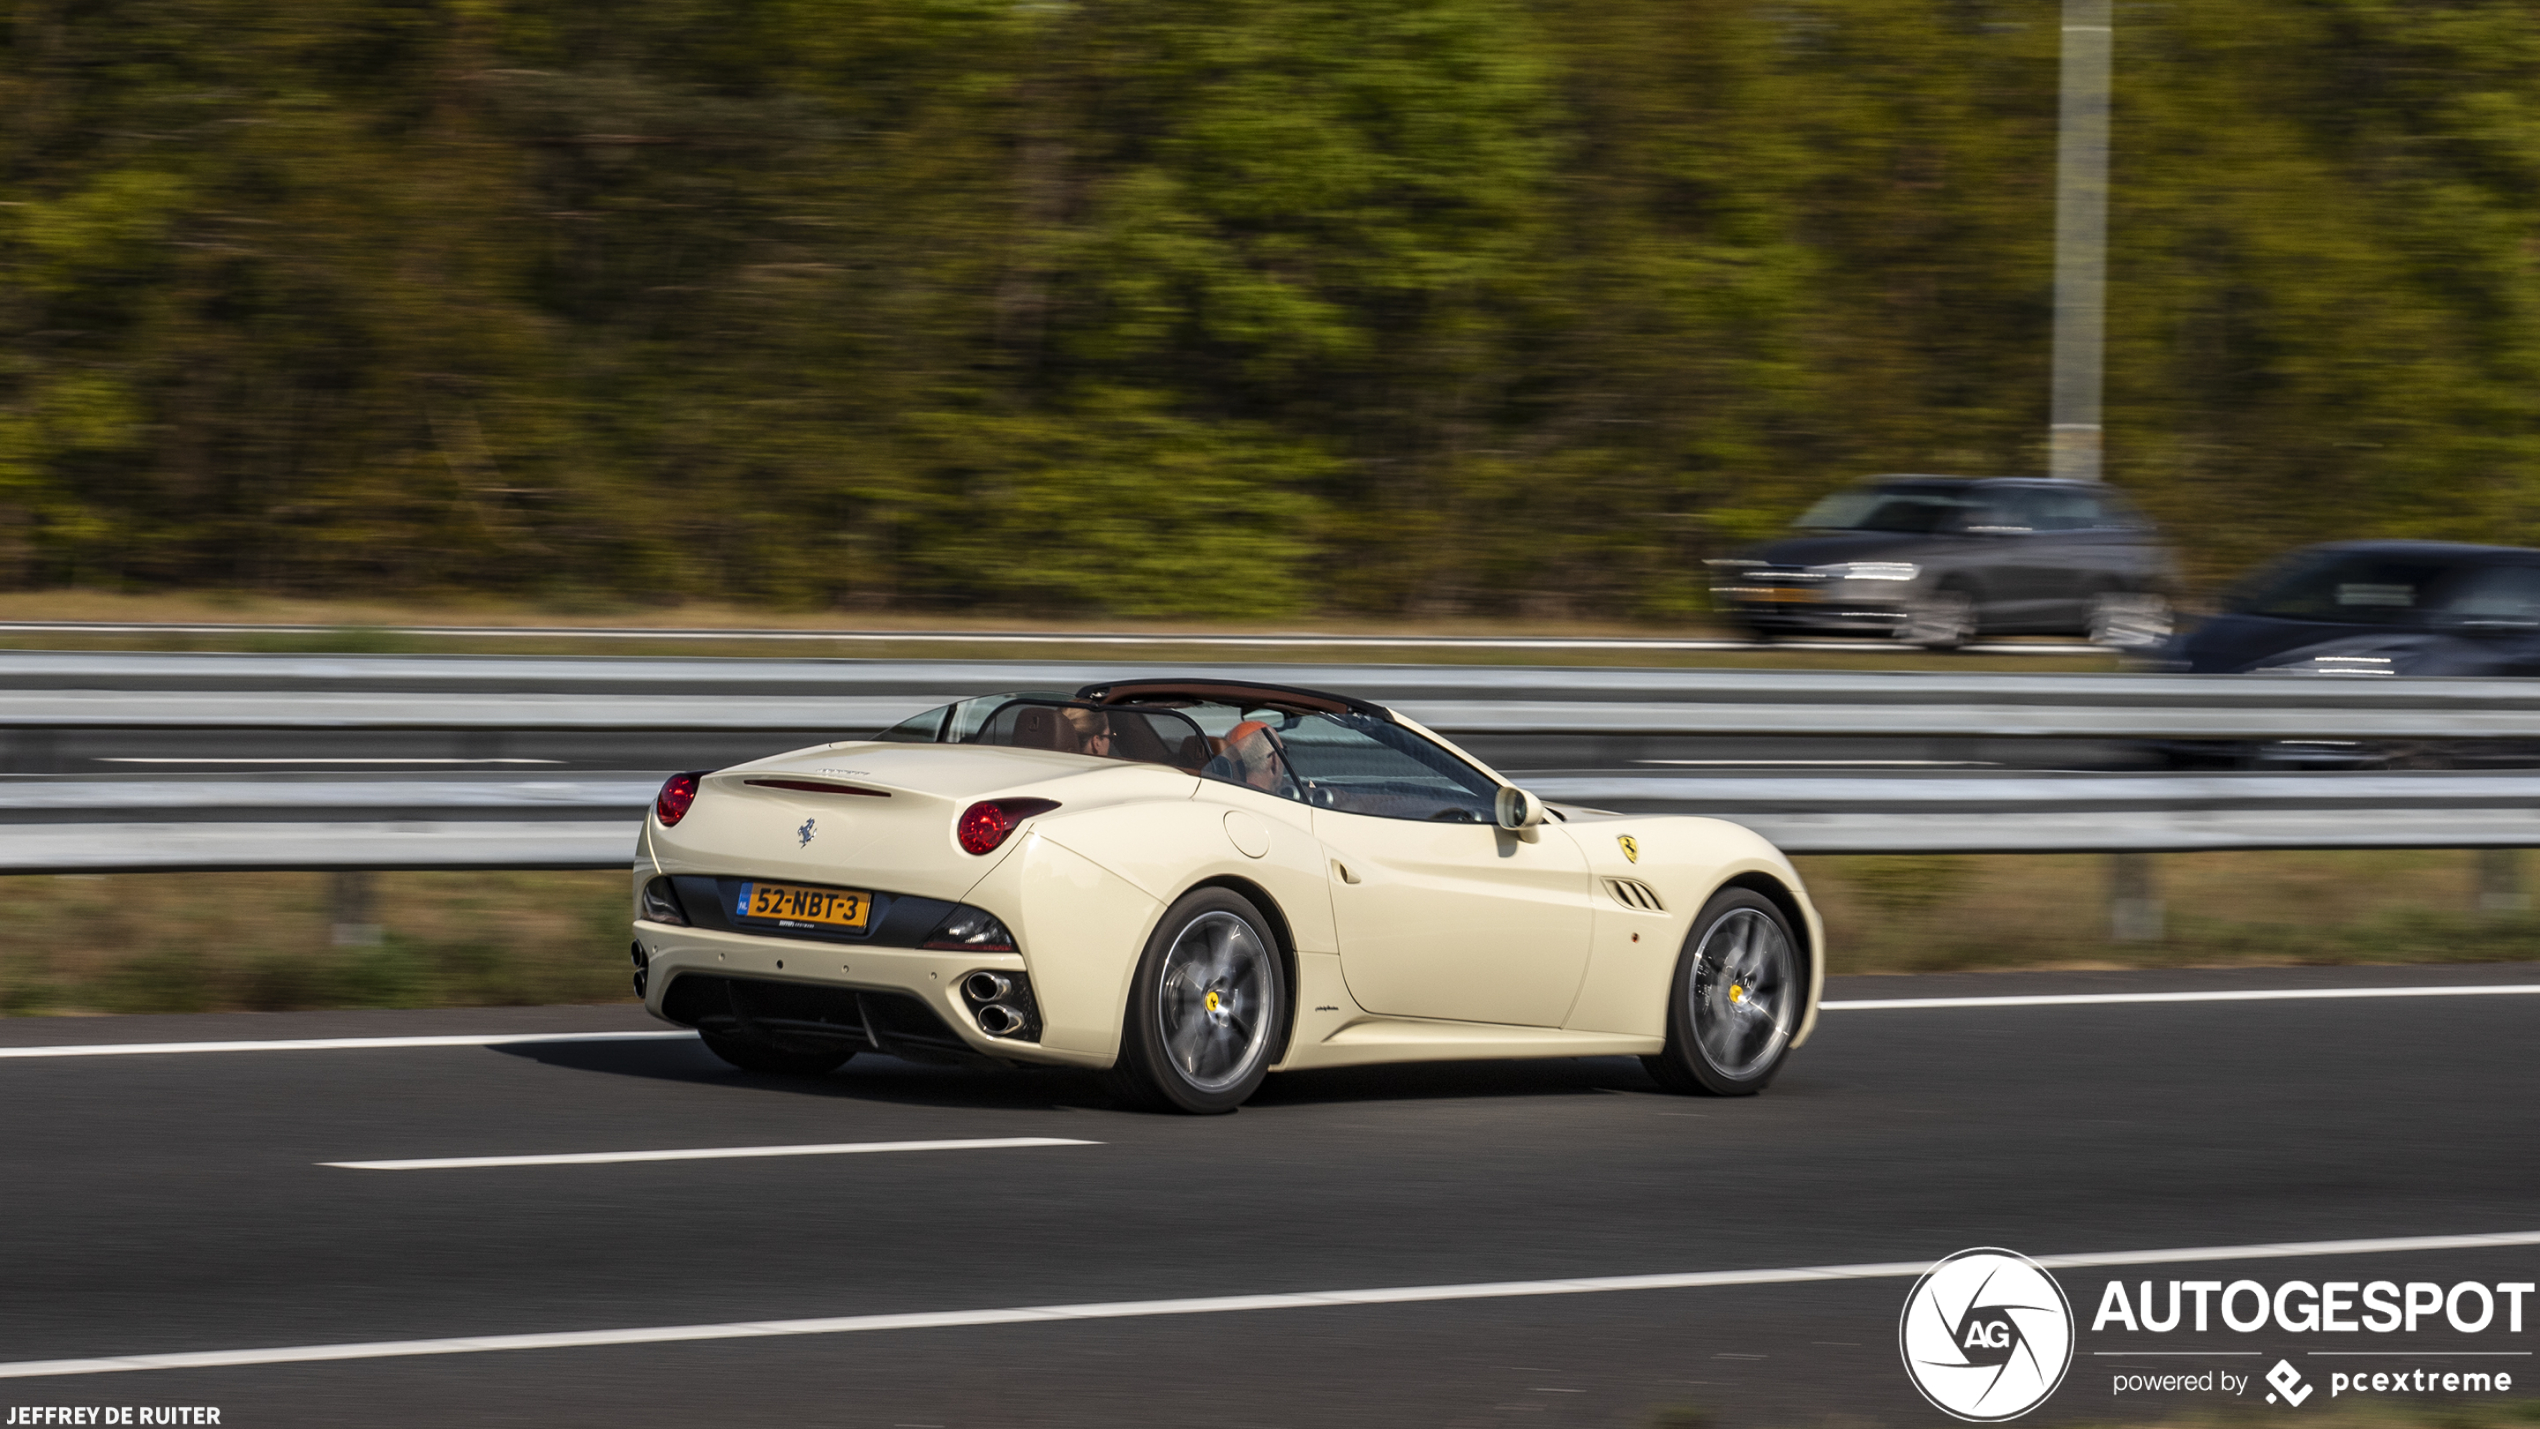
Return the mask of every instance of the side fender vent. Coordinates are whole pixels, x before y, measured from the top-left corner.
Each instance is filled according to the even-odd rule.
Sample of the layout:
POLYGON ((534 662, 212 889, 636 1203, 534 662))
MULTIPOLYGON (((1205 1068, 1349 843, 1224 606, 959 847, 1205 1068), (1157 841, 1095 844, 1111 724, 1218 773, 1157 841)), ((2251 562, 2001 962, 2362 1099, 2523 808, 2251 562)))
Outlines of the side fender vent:
POLYGON ((1619 904, 1641 911, 1664 912, 1664 905, 1655 892, 1647 885, 1636 880, 1617 878, 1608 878, 1603 881, 1609 893, 1619 904))

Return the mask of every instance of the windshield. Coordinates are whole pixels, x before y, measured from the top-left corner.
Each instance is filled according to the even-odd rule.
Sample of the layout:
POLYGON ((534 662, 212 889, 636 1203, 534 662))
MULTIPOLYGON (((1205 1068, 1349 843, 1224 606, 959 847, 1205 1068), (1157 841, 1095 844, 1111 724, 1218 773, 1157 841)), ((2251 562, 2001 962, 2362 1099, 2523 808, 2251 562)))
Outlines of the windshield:
POLYGON ((1835 492, 1816 503, 1793 524, 1801 529, 1848 530, 1912 534, 1929 534, 1953 529, 1976 504, 1954 493, 1935 490, 1872 488, 1835 492))
POLYGON ((2409 626, 2427 624, 2439 616, 2460 620, 2526 623, 2540 618, 2540 567, 2460 560, 2436 554, 2331 550, 2304 552, 2252 578, 2227 603, 2232 612, 2272 618, 2350 624, 2409 626))

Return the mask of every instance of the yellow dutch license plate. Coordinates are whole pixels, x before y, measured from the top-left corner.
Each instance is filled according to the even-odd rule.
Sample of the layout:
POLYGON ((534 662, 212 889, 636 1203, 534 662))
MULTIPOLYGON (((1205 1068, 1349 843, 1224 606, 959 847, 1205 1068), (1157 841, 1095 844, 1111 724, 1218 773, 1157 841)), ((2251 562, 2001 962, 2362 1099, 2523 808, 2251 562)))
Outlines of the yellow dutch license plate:
POLYGON ((869 893, 774 883, 751 882, 742 885, 736 911, 742 918, 790 922, 842 928, 864 928, 870 913, 869 893))

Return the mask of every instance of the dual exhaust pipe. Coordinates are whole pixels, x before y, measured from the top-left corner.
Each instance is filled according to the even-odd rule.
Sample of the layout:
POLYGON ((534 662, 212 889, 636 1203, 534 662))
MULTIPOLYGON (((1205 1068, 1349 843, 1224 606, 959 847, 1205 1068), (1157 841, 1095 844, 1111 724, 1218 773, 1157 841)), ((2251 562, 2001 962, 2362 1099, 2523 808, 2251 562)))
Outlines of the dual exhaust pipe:
POLYGON ((973 1016, 982 1031, 993 1037, 1010 1037, 1037 1034, 1037 1011, 1027 983, 1021 976, 983 970, 968 974, 960 984, 964 999, 972 1005, 973 1016))

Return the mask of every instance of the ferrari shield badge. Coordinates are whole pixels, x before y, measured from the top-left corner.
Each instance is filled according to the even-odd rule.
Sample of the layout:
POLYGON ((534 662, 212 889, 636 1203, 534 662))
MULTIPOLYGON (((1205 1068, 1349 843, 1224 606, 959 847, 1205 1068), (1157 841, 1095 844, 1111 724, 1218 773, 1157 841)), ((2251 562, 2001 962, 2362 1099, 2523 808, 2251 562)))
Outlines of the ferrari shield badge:
POLYGON ((1636 864, 1639 856, 1639 847, 1636 840, 1633 836, 1627 834, 1618 836, 1617 841, 1628 861, 1636 864))

